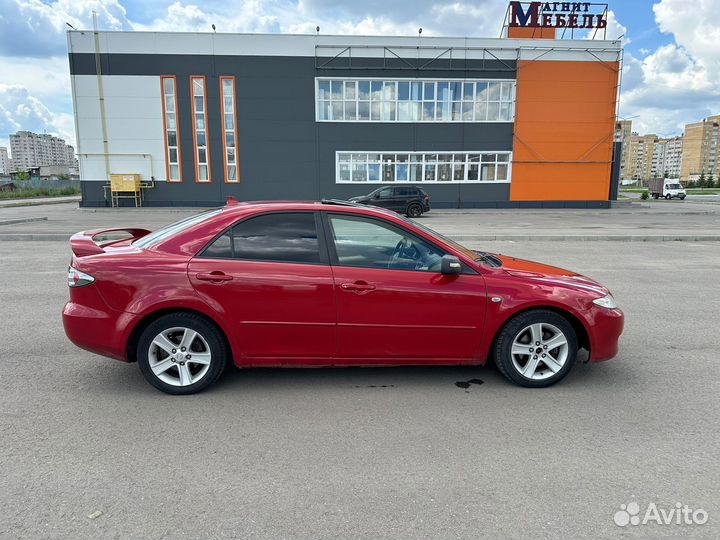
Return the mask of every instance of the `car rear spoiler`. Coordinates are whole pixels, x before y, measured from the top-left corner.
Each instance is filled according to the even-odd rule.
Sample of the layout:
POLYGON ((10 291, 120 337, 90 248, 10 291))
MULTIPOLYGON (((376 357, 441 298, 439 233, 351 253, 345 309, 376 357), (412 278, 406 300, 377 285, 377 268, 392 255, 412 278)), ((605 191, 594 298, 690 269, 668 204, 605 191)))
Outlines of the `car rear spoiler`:
POLYGON ((109 229, 97 229, 79 232, 75 234, 70 238, 70 242, 72 251, 77 257, 81 257, 103 253, 105 252, 105 247, 119 242, 123 242, 129 240, 133 241, 149 234, 151 231, 139 228, 111 228, 109 229), (99 236, 114 233, 129 233, 130 237, 124 236, 122 238, 111 240, 105 242, 97 241, 95 238, 99 236))

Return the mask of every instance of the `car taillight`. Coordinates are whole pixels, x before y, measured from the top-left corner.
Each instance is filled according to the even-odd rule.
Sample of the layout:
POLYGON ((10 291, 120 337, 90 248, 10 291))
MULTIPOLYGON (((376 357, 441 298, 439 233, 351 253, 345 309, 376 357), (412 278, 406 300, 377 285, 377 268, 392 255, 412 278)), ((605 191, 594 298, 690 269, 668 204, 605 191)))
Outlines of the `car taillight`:
POLYGON ((96 280, 94 277, 86 273, 80 271, 76 269, 69 265, 68 270, 68 287, 74 288, 81 287, 92 283, 96 280))

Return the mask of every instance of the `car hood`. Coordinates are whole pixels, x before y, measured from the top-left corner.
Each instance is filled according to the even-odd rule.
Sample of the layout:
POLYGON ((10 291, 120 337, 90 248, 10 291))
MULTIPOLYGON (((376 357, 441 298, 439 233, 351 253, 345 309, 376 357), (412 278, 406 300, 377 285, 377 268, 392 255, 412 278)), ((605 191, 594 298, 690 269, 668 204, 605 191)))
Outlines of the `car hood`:
POLYGON ((532 261, 525 260, 503 255, 493 255, 502 262, 501 268, 508 274, 514 277, 542 282, 548 284, 569 287, 585 291, 599 296, 603 296, 609 293, 608 289, 596 281, 592 279, 572 271, 532 261))

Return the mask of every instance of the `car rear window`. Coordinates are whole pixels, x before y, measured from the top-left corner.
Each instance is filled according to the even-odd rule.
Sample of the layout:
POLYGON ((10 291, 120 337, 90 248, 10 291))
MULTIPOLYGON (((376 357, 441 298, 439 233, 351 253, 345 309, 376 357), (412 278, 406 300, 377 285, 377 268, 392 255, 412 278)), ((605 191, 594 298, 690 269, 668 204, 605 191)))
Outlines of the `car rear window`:
POLYGON ((238 259, 242 260, 307 264, 320 264, 319 242, 314 213, 309 212, 298 213, 272 213, 253 217, 239 223, 218 238, 204 250, 201 256, 209 258, 238 259))
POLYGON ((132 244, 139 248, 147 248, 152 247, 165 240, 189 228, 215 216, 222 212, 222 208, 203 212, 186 218, 166 226, 139 239, 132 244))

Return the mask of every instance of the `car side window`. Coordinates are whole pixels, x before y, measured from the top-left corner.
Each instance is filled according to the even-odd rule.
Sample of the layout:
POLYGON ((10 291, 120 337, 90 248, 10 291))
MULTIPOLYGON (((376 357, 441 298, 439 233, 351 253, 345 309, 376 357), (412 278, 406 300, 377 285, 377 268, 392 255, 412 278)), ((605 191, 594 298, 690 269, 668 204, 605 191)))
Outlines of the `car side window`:
POLYGON ((378 194, 378 198, 383 199, 392 198, 393 196, 393 188, 386 188, 381 190, 378 194))
POLYGON ((401 228, 375 220, 354 216, 329 215, 329 219, 338 265, 343 266, 367 268, 426 271, 440 272, 441 260, 444 253, 437 247, 405 231, 401 228))
POLYGON ((204 250, 202 257, 293 263, 317 264, 321 261, 318 237, 314 213, 309 212, 303 213, 270 213, 248 219, 239 223, 218 238, 204 250))
POLYGON ((398 197, 406 197, 410 196, 409 189, 407 188, 402 188, 396 187, 395 190, 395 196, 398 197))

